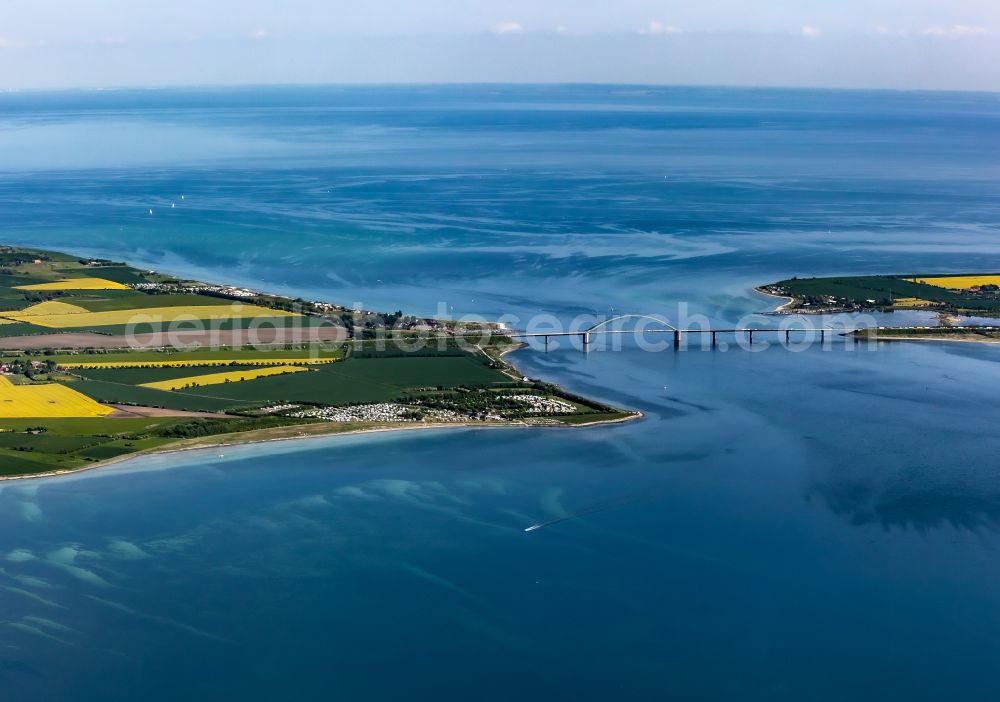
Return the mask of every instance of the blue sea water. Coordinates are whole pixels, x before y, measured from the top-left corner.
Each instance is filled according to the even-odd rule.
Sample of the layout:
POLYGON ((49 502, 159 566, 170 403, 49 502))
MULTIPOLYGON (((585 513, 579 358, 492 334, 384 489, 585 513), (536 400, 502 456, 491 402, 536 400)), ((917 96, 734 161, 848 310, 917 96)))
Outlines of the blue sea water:
MULTIPOLYGON (((1000 611, 999 350, 967 344, 832 345, 828 348, 647 352, 626 341, 619 350, 525 349, 511 358, 526 373, 646 414, 642 421, 588 429, 466 429, 332 438, 147 458, 75 476, 0 485, 0 688, 10 700, 411 699, 995 700, 1000 692, 1000 611), (528 533, 527 525, 569 518, 528 533)), ((751 286, 792 275, 1000 270, 1000 97, 994 95, 648 88, 467 86, 13 93, 0 96, 0 203, 4 241, 121 258, 170 271, 378 309, 519 317, 691 312, 727 324, 774 305, 751 286)))

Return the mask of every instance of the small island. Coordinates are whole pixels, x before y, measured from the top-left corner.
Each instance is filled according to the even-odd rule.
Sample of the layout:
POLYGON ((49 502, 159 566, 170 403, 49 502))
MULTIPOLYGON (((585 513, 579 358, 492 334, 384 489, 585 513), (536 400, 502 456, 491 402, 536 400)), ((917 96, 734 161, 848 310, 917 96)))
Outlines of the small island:
POLYGON ((185 280, 110 260, 79 258, 64 253, 0 246, 0 478, 54 475, 93 467, 139 454, 351 432, 427 427, 482 426, 580 426, 628 420, 640 416, 567 392, 556 385, 522 376, 503 356, 521 346, 495 324, 458 322, 346 308, 329 302, 294 299, 233 286, 185 280))

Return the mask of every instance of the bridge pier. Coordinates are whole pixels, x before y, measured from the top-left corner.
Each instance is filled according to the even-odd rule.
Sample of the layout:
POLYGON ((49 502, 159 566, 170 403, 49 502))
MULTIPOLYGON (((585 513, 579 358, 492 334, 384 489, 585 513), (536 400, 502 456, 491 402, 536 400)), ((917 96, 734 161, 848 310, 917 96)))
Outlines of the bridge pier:
MULTIPOLYGON (((848 337, 857 344, 862 340, 854 334, 859 330, 829 329, 822 327, 810 327, 802 329, 756 328, 692 329, 682 329, 671 327, 667 329, 657 329, 652 331, 672 334, 674 349, 681 350, 683 334, 711 334, 711 348, 716 350, 720 345, 718 338, 719 333, 736 335, 736 342, 741 344, 740 337, 745 334, 750 346, 754 343, 754 332, 775 333, 779 343, 783 335, 785 345, 791 344, 791 331, 804 332, 803 341, 816 338, 811 335, 819 330, 821 345, 835 340, 835 336, 848 337)), ((506 335, 518 338, 542 338, 545 351, 549 350, 550 337, 580 337, 584 351, 590 351, 592 334, 615 334, 628 333, 620 330, 600 330, 601 324, 586 330, 542 333, 522 332, 507 332, 506 335)), ((704 348, 704 337, 701 337, 701 347, 704 348)), ((729 344, 723 344, 724 349, 729 344)))

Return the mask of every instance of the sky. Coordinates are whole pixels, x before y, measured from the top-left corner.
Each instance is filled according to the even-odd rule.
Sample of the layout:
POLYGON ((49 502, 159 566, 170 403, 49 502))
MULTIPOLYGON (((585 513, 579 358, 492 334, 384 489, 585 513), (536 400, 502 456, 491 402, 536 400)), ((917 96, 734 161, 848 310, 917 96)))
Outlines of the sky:
POLYGON ((0 0, 0 89, 90 88, 94 87, 298 83, 573 82, 919 89, 1000 90, 1000 0, 135 0, 0 0))

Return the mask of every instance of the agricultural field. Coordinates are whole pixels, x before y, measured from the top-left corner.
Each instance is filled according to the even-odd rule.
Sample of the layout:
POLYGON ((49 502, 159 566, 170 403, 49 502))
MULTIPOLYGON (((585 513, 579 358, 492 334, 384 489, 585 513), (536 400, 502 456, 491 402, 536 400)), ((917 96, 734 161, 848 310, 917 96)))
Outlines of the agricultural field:
MULTIPOLYGON (((82 307, 65 302, 53 300, 33 304, 15 314, 11 314, 7 321, 19 321, 19 318, 36 317, 45 317, 53 315, 61 315, 85 313, 89 311, 82 307)), ((30 320, 23 320, 35 323, 30 320)))
POLYGON ((159 408, 157 412, 212 412, 203 419, 174 416, 139 418, 113 416, 61 419, 55 417, 9 418, 0 413, 0 475, 21 475, 75 469, 135 452, 162 450, 183 439, 213 436, 232 433, 269 431, 284 426, 281 436, 295 436, 294 425, 320 422, 324 427, 311 427, 310 433, 339 432, 339 424, 309 417, 259 416, 261 408, 279 406, 312 406, 327 407, 380 402, 437 403, 445 396, 460 415, 469 412, 468 422, 487 412, 492 400, 510 393, 540 392, 547 397, 561 397, 578 409, 575 415, 550 418, 532 416, 523 420, 530 423, 575 424, 628 418, 629 414, 562 394, 556 387, 540 387, 513 379, 484 353, 455 354, 453 350, 439 355, 351 357, 332 363, 286 366, 234 364, 220 374, 218 366, 163 366, 65 369, 65 383, 38 384, 21 377, 17 386, 4 378, 6 391, 64 390, 90 409, 110 410, 112 402, 126 409, 159 408))
MULTIPOLYGON (((0 246, 0 339, 17 348, 11 339, 19 336, 23 351, 0 352, 0 477, 74 470, 133 453, 159 450, 178 445, 209 445, 220 435, 240 434, 234 441, 319 434, 384 425, 388 420, 376 413, 358 421, 332 418, 339 407, 406 403, 407 421, 428 421, 445 416, 449 422, 504 421, 504 417, 534 424, 572 424, 600 418, 617 419, 633 415, 566 395, 556 388, 522 380, 499 356, 513 344, 496 330, 483 336, 484 325, 465 326, 402 315, 348 310, 325 303, 291 299, 225 286, 183 280, 105 260, 81 259, 59 253, 0 246), (336 341, 182 349, 182 338, 164 335, 155 342, 164 348, 133 350, 126 334, 165 330, 238 330, 337 325, 336 341), (506 395, 514 393, 564 399, 521 412, 506 395), (409 341, 385 346, 372 340, 389 327, 409 341), (472 333, 488 348, 466 347, 458 339, 472 333), (414 341, 414 335, 429 330, 437 337, 414 341), (446 403, 450 409, 436 416, 432 407, 446 403)), ((246 334, 230 334, 234 344, 245 344, 246 334)), ((368 411, 350 409, 344 416, 368 411)))
POLYGON ((973 276, 954 276, 926 277, 910 279, 912 282, 923 283, 937 287, 953 290, 968 290, 975 287, 990 286, 1000 286, 1000 275, 975 275, 973 276))
POLYGON ((245 328, 259 321, 282 326, 305 321, 305 317, 293 309, 292 301, 235 290, 227 297, 226 288, 176 280, 111 261, 75 258, 58 253, 0 246, 0 316, 6 329, 0 333, 3 338, 54 331, 96 331, 117 336, 140 323, 154 332, 184 322, 202 324, 218 329, 245 328), (212 295, 199 292, 211 288, 212 295))
POLYGON ((4 312, 4 318, 18 322, 25 322, 44 327, 58 329, 87 329, 141 324, 160 325, 179 322, 245 319, 260 319, 272 317, 299 317, 295 313, 236 303, 225 305, 191 305, 171 307, 146 307, 97 312, 90 312, 81 307, 60 302, 47 302, 42 305, 60 305, 59 311, 42 313, 36 305, 19 312, 4 312))
MULTIPOLYGON (((167 381, 173 381, 201 373, 207 374, 219 372, 219 365, 200 366, 150 366, 145 366, 81 367, 64 367, 69 376, 114 383, 140 386, 167 381)), ((256 369, 270 367, 268 366, 229 363, 222 366, 228 371, 241 371, 251 372, 256 369)))
POLYGON ((207 420, 171 417, 166 418, 64 419, 0 420, 0 476, 29 475, 57 471, 69 471, 141 451, 153 451, 167 447, 181 439, 189 437, 277 428, 293 424, 305 424, 309 421, 294 421, 283 418, 234 418, 230 420, 207 420))
POLYGON ((279 357, 275 358, 263 357, 239 359, 225 352, 216 352, 211 357, 201 360, 145 361, 134 361, 128 360, 107 362, 97 361, 71 362, 61 364, 62 368, 71 369, 132 368, 183 368, 205 366, 221 366, 237 364, 247 366, 290 365, 304 365, 333 363, 340 359, 333 358, 279 357))
POLYGON ((169 320, 164 319, 152 320, 142 316, 146 312, 137 309, 137 316, 132 318, 132 322, 127 324, 70 326, 57 329, 44 328, 45 333, 95 332, 105 335, 122 337, 127 334, 142 334, 173 331, 178 332, 207 330, 215 332, 242 329, 251 329, 258 330, 263 338, 268 330, 275 329, 295 328, 304 329, 311 327, 329 326, 329 322, 297 315, 236 317, 212 316, 193 313, 187 317, 180 316, 169 320))
POLYGON ((192 394, 188 391, 166 391, 107 380, 81 379, 69 383, 69 387, 103 404, 120 404, 159 408, 166 410, 208 412, 236 411, 252 408, 256 403, 238 401, 225 397, 216 397, 192 394))
POLYGON ((481 357, 434 357, 371 359, 354 359, 317 368, 316 372, 296 375, 285 375, 219 387, 191 389, 191 395, 222 396, 245 402, 285 401, 314 403, 333 406, 359 402, 380 402, 394 400, 409 390, 452 386, 481 387, 510 383, 510 379, 499 371, 486 366, 481 357))
POLYGON ((142 383, 141 387, 170 391, 182 389, 249 381, 265 377, 298 373, 303 372, 309 372, 309 369, 302 366, 267 366, 261 367, 195 375, 188 375, 178 378, 142 383))
POLYGON ((932 307, 935 303, 929 300, 922 300, 918 298, 898 298, 893 300, 893 307, 896 309, 918 309, 932 307))
POLYGON ((91 312, 105 312, 125 310, 144 310, 157 307, 181 307, 188 308, 194 306, 202 307, 211 306, 216 306, 220 303, 218 298, 188 294, 173 294, 137 295, 129 288, 129 293, 125 294, 118 293, 114 294, 106 293, 100 295, 78 296, 73 303, 91 312))
POLYGON ((347 352, 343 345, 324 345, 299 346, 291 349, 280 348, 197 350, 174 350, 65 354, 57 354, 47 357, 63 367, 72 369, 87 368, 173 367, 225 365, 236 363, 247 365, 292 365, 301 363, 314 364, 330 363, 344 358, 347 352))
POLYGON ((46 333, 52 330, 47 329, 27 323, 20 323, 9 320, 5 320, 4 324, 0 324, 0 338, 7 338, 25 336, 31 336, 46 333))
POLYGON ((485 387, 510 385, 512 379, 497 369, 488 367, 489 359, 481 355, 464 354, 420 357, 352 358, 335 363, 291 365, 278 367, 250 365, 243 362, 221 375, 216 367, 205 367, 202 379, 211 375, 248 378, 256 372, 261 376, 239 382, 207 383, 192 374, 192 367, 151 366, 126 368, 88 367, 69 367, 67 372, 80 377, 70 386, 102 402, 137 404, 198 411, 237 410, 268 403, 301 402, 335 406, 358 402, 377 402, 394 400, 408 392, 422 389, 454 386, 485 387), (196 382, 198 386, 178 387, 183 384, 196 382), (268 377, 266 371, 279 372, 268 377))
POLYGON ((0 375, 0 419, 13 418, 80 417, 98 417, 110 414, 113 410, 100 404, 89 397, 59 383, 16 385, 7 378, 0 375))
POLYGON ((129 290, 128 286, 117 282, 101 278, 81 277, 56 280, 56 281, 15 286, 15 289, 32 291, 73 290, 129 290))
POLYGON ((983 315, 1000 315, 1000 290, 990 286, 997 286, 1000 279, 997 275, 936 276, 909 275, 806 278, 794 278, 763 286, 759 290, 770 294, 794 298, 791 309, 802 311, 809 310, 912 309, 916 308, 955 312, 968 312, 983 315))

